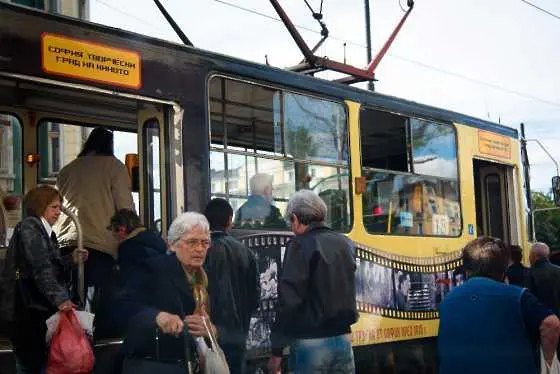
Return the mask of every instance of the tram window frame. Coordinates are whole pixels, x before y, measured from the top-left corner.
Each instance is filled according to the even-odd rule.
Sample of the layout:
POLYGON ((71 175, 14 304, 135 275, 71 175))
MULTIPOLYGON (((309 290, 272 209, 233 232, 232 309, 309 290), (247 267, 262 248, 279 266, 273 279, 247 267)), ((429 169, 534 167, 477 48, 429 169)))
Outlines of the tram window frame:
MULTIPOLYGON (((237 205, 236 199, 246 199, 250 196, 249 185, 250 174, 247 168, 238 186, 244 186, 244 193, 238 196, 230 191, 229 175, 232 171, 227 160, 232 156, 243 157, 255 165, 254 169, 258 172, 258 164, 269 162, 283 164, 283 168, 277 176, 272 175, 277 184, 290 185, 294 188, 286 190, 281 197, 273 196, 274 202, 285 204, 294 192, 302 188, 314 188, 319 191, 319 184, 324 183, 327 188, 319 193, 333 212, 338 211, 341 216, 335 221, 339 227, 334 227, 337 231, 348 232, 352 229, 353 220, 350 152, 348 107, 341 101, 273 85, 220 74, 215 74, 208 77, 208 105, 210 156, 210 186, 220 186, 220 191, 210 190, 211 198, 220 197, 230 200, 235 209, 237 205), (315 100, 319 103, 326 103, 342 115, 333 120, 334 127, 338 128, 342 125, 344 130, 336 132, 345 152, 334 152, 346 155, 336 162, 306 158, 302 159, 288 153, 286 142, 286 95, 300 95, 306 100, 315 100), (258 147, 258 141, 245 148, 240 147, 239 142, 228 142, 228 126, 224 124, 228 114, 226 106, 231 100, 222 98, 226 82, 242 85, 251 89, 268 91, 271 107, 261 106, 256 109, 267 109, 271 126, 269 140, 265 147, 258 147), (323 174, 328 173, 330 167, 336 170, 339 189, 330 188, 333 182, 326 176, 313 186, 309 167, 323 168, 323 174), (212 173, 223 176, 224 182, 212 178, 212 173)), ((288 230, 288 223, 284 229, 288 230)), ((253 139, 257 138, 253 133, 253 139)), ((262 227, 251 227, 257 229, 262 227)))
MULTIPOLYGON (((445 238, 460 237, 463 232, 463 224, 460 187, 459 162, 457 132, 453 124, 431 119, 427 119, 416 116, 400 114, 373 107, 362 107, 360 113, 360 151, 362 158, 361 165, 362 175, 379 175, 371 179, 371 186, 366 176, 366 190, 362 195, 363 207, 362 216, 366 230, 369 234, 378 235, 411 236, 424 237, 441 237, 445 238), (364 134, 370 133, 364 127, 364 115, 366 111, 369 116, 379 113, 383 116, 391 116, 396 119, 400 118, 406 127, 406 156, 407 164, 405 170, 398 170, 373 167, 364 163, 364 151, 364 134), (420 173, 415 170, 415 159, 414 136, 412 127, 415 122, 423 122, 430 125, 443 126, 451 130, 453 145, 451 154, 454 160, 455 172, 452 177, 441 176, 436 167, 433 175, 424 170, 420 173), (379 196, 379 188, 383 187, 389 192, 388 199, 368 193, 369 187, 376 188, 379 196), (426 214, 424 206, 432 210, 431 219, 432 229, 427 231, 424 224, 430 224, 430 215, 426 214), (414 186, 409 198, 402 194, 406 186, 414 186), (393 201, 397 201, 396 207, 399 211, 398 215, 393 218, 393 201), (399 190, 398 200, 394 192, 395 183, 402 186, 399 190), (384 175, 392 176, 389 180, 377 178, 384 175), (442 206, 442 214, 437 214, 438 206, 442 206), (377 200, 376 204, 370 204, 369 198, 377 200), (414 181, 419 187, 409 183, 407 185, 407 180, 414 181), (411 206, 416 212, 410 212, 411 206), (388 200, 387 204, 380 200, 388 200), (387 184, 381 187, 381 182, 387 184), (400 209, 404 203, 404 210, 400 209), (399 179, 398 184, 394 179, 399 179), (406 221, 406 226, 401 223, 406 221), (388 209, 384 206, 388 204, 388 209)), ((438 161, 441 157, 437 154, 431 161, 438 161)))
POLYGON ((6 180, 5 186, 1 184, 2 191, 6 195, 1 197, 2 199, 9 196, 19 198, 19 200, 16 204, 9 207, 3 206, 7 201, 3 200, 0 209, 0 228, 6 231, 0 232, 0 248, 7 247, 13 233, 13 228, 22 217, 23 211, 22 203, 23 199, 24 174, 23 157, 24 150, 23 145, 23 122, 19 116, 15 113, 9 112, 0 112, 0 179, 6 180), (11 134, 4 129, 11 128, 11 134))
MULTIPOLYGON (((0 178, 6 176, 6 178, 13 179, 13 188, 6 188, 6 193, 16 196, 23 196, 23 190, 24 175, 23 164, 23 123, 17 114, 9 112, 0 112, 0 121, 2 121, 2 116, 11 117, 10 119, 11 123, 5 125, 0 123, 0 127, 10 126, 15 129, 14 125, 17 124, 16 134, 12 129, 12 143, 10 155, 0 154, 0 178), (5 156, 9 156, 7 158, 6 165, 2 165, 5 156), (15 142, 14 138, 19 138, 19 142, 15 142), (11 165, 7 165, 9 161, 11 155, 11 165), (13 173, 10 175, 10 170, 13 173)), ((0 136, 3 136, 3 130, 0 130, 0 136)), ((0 149, 0 153, 3 153, 5 150, 0 149)), ((2 138, 0 142, 5 141, 2 138)), ((4 122, 8 122, 7 118, 4 122)))
POLYGON ((144 218, 145 226, 150 229, 155 230, 160 233, 163 231, 161 225, 163 213, 162 204, 162 162, 160 146, 161 146, 161 125, 156 117, 145 120, 142 126, 142 138, 143 168, 144 172, 143 178, 145 182, 144 197, 144 218), (155 152, 149 148, 150 143, 149 139, 153 140, 157 138, 157 151, 155 152), (156 210, 155 203, 155 194, 159 192, 159 210, 156 210), (157 159, 157 178, 154 172, 154 163, 157 159), (156 188, 154 182, 157 179, 159 188, 156 188), (156 130, 154 134, 150 134, 150 130, 156 130), (159 213, 159 218, 156 218, 156 212, 159 213))

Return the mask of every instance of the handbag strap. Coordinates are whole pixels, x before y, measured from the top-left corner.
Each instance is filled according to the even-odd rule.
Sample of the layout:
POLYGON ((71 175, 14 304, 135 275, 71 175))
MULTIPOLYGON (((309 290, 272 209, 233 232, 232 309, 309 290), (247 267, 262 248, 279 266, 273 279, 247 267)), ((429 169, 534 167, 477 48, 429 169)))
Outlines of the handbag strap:
POLYGON ((205 328, 208 333, 210 341, 212 346, 211 349, 214 349, 212 350, 216 351, 216 347, 218 346, 216 337, 212 330, 208 327, 208 325, 206 321, 206 317, 205 316, 201 316, 202 318, 203 324, 205 328))

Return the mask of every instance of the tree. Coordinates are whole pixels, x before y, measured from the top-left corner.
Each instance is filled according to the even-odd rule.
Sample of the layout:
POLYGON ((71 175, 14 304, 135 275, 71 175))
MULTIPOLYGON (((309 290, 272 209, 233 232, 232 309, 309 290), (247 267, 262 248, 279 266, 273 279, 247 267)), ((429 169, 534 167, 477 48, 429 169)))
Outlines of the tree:
MULTIPOLYGON (((536 239, 546 243, 550 246, 551 250, 560 250, 560 208, 559 210, 541 211, 537 211, 534 218, 535 224, 536 239)), ((532 191, 533 209, 552 208, 556 208, 550 192, 547 194, 540 192, 532 191)))

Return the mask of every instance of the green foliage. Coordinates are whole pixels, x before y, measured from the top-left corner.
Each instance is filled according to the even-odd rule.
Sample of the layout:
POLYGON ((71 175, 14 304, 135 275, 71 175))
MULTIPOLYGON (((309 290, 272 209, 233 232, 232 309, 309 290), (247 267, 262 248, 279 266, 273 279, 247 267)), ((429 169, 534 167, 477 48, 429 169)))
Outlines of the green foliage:
MULTIPOLYGON (((552 250, 560 250, 560 208, 559 210, 541 211, 537 211, 534 218, 535 222, 536 238, 539 241, 547 243, 552 250)), ((552 208, 556 208, 550 192, 548 195, 541 192, 532 192, 533 209, 552 208)))

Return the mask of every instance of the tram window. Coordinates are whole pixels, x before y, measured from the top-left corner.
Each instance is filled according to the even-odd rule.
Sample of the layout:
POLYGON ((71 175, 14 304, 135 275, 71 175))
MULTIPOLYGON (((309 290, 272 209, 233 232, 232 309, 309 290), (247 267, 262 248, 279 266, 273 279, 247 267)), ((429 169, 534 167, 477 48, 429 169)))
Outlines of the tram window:
POLYGON ((235 81, 222 79, 212 79, 211 84, 211 91, 210 108, 212 144, 224 145, 227 137, 227 147, 237 147, 244 150, 260 153, 282 153, 282 144, 280 128, 280 91, 235 81))
POLYGON ((287 155, 300 160, 313 160, 347 164, 348 158, 346 116, 344 109, 341 105, 327 101, 318 101, 314 98, 296 94, 286 93, 285 98, 285 131, 286 151, 287 155))
POLYGON ((367 167, 405 172, 409 171, 407 152, 407 118, 387 112, 365 109, 360 113, 360 126, 362 165, 367 167))
POLYGON ((21 218, 22 213, 21 204, 10 206, 6 205, 11 202, 3 199, 9 196, 21 197, 22 193, 22 133, 21 124, 17 118, 13 115, 0 113, 0 201, 2 201, 0 209, 0 247, 7 246, 13 232, 13 228, 21 218))
POLYGON ((0 113, 0 189, 4 192, 16 195, 22 195, 22 134, 21 125, 18 119, 14 116, 0 113))
POLYGON ((461 221, 458 188, 458 181, 426 176, 396 174, 379 171, 364 170, 367 182, 367 191, 364 195, 364 223, 369 233, 419 235, 458 236, 461 231, 461 221))
POLYGON ((417 119, 411 119, 412 150, 413 166, 414 173, 455 179, 457 178, 457 150, 455 144, 455 135, 451 126, 431 122, 417 119))
POLYGON ((457 171, 457 149, 453 126, 366 109, 361 112, 362 159, 363 175, 366 179, 366 191, 363 195, 363 212, 364 224, 368 232, 373 233, 412 235, 458 236, 461 232, 462 225, 459 198, 459 187, 457 171), (402 154, 395 158, 396 153, 391 150, 391 145, 402 154), (393 131, 387 127, 391 125, 397 128, 393 131), (411 161, 410 167, 407 160, 411 161))
POLYGON ((210 162, 211 196, 227 198, 239 218, 236 223, 238 227, 288 229, 283 217, 288 201, 295 191, 305 188, 314 190, 327 202, 328 211, 327 224, 339 231, 348 231, 351 223, 348 160, 347 118, 345 108, 341 104, 308 96, 219 77, 210 80, 210 127, 211 145, 210 162), (271 195, 266 197, 279 211, 274 218, 245 219, 237 210, 248 201, 251 205, 255 200, 251 185, 255 186, 257 180, 272 184, 271 195))
POLYGON ((160 154, 159 150, 160 144, 160 129, 158 121, 154 119, 146 122, 143 128, 143 145, 145 157, 144 160, 145 164, 144 167, 145 175, 144 179, 147 183, 146 188, 146 203, 144 211, 144 221, 149 228, 154 229, 158 229, 158 225, 161 221, 161 183, 160 154))

